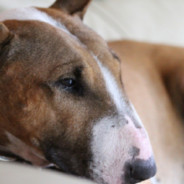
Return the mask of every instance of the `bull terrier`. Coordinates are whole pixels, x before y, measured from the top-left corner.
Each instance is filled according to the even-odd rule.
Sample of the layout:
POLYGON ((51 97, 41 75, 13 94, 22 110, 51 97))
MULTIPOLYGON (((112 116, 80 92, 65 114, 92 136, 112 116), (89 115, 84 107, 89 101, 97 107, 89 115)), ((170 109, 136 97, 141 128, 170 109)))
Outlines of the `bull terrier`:
POLYGON ((160 182, 164 184, 172 183, 183 184, 183 129, 181 112, 183 107, 182 98, 183 83, 182 76, 183 66, 182 62, 183 54, 183 49, 145 44, 126 41, 107 43, 92 30, 83 24, 82 20, 90 0, 58 0, 49 8, 23 8, 5 12, 0 15, 0 70, 0 101, 1 105, 0 118, 0 146, 1 152, 18 156, 35 165, 44 167, 53 164, 64 172, 91 179, 100 184, 133 184, 150 178, 156 174, 156 167, 148 135, 141 121, 141 118, 150 134, 158 165, 160 182), (138 110, 141 117, 140 119, 129 98, 138 110), (111 47, 118 53, 119 57, 110 49, 111 47), (177 173, 177 177, 173 174, 173 170, 177 173), (166 133, 172 130, 171 134, 166 133))

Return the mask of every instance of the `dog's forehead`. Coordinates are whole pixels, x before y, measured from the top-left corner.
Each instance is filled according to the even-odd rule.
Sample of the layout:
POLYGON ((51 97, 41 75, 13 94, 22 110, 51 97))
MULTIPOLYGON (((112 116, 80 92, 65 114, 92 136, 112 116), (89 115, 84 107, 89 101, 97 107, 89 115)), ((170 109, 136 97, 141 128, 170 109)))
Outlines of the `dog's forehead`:
POLYGON ((61 11, 59 11, 52 9, 38 9, 30 7, 31 8, 21 8, 8 11, 5 12, 0 14, 0 21, 12 20, 27 21, 39 21, 44 22, 56 28, 61 30, 70 36, 83 46, 87 48, 90 52, 99 57, 99 59, 103 61, 102 62, 107 60, 112 59, 112 54, 109 52, 108 47, 105 41, 98 35, 92 30, 82 23, 82 22, 78 17, 74 17, 66 14, 61 11))
POLYGON ((107 43, 94 31, 83 23, 78 17, 79 16, 71 16, 62 12, 63 11, 59 11, 51 9, 38 9, 43 12, 44 12, 55 20, 57 20, 62 23, 72 36, 73 35, 85 48, 94 55, 97 56, 100 61, 105 65, 107 65, 112 64, 112 65, 109 66, 109 68, 113 67, 113 66, 112 62, 111 63, 107 62, 114 59, 112 54, 109 49, 107 43))
MULTIPOLYGON (((97 56, 100 61, 107 65, 111 65, 107 68, 113 69, 113 68, 118 65, 111 62, 107 62, 114 59, 109 51, 109 50, 105 41, 93 31, 83 24, 82 21, 75 17, 70 16, 62 12, 58 11, 57 13, 52 9, 47 9, 25 8, 20 8, 5 12, 0 14, 0 21, 6 21, 11 20, 13 25, 18 24, 12 21, 19 21, 20 26, 15 28, 13 31, 17 32, 17 31, 21 34, 26 35, 28 41, 29 41, 28 37, 31 33, 31 39, 37 42, 39 41, 42 47, 49 46, 49 54, 53 50, 57 55, 64 47, 65 53, 67 54, 63 54, 63 56, 67 55, 67 59, 73 56, 66 52, 67 48, 73 55, 78 51, 85 50, 92 56, 97 56), (35 22, 47 23, 43 25, 41 30, 40 28, 42 24, 36 23, 35 22), (57 38, 56 44, 53 43, 54 37, 57 38), (59 31, 51 31, 52 27, 59 31), (24 27, 21 29, 22 25, 24 27), (55 47, 55 49, 51 48, 55 47), (25 23, 28 22, 28 24, 25 23)), ((39 44, 34 43, 34 47, 39 47, 39 44)), ((28 51, 28 46, 34 41, 31 41, 29 45, 26 45, 28 51)), ((81 54, 82 57, 85 54, 81 54)), ((44 53, 43 51, 39 53, 44 53)), ((77 54, 80 55, 80 52, 77 54)), ((32 48, 29 49, 33 50, 32 48)))
MULTIPOLYGON (((31 74, 35 74, 36 78, 41 77, 41 79, 47 80, 51 69, 60 67, 55 65, 63 62, 69 62, 74 63, 71 65, 76 65, 76 63, 88 65, 85 75, 85 82, 89 83, 90 86, 104 93, 103 97, 112 102, 108 104, 114 104, 118 111, 124 111, 127 103, 123 88, 122 89, 119 68, 119 62, 114 59, 105 41, 92 30, 83 24, 83 22, 77 17, 68 15, 60 11, 52 9, 43 9, 27 8, 12 11, 0 15, 0 21, 5 21, 5 25, 16 34, 18 33, 17 39, 20 39, 21 44, 17 47, 16 43, 13 47, 19 49, 14 55, 17 62, 19 59, 27 61, 21 63, 26 63, 26 67, 28 66, 29 71, 27 72, 24 66, 22 72, 27 73, 31 71, 31 74), (30 61, 31 65, 27 65, 28 61, 30 61), (18 59, 15 57, 20 56, 18 59), (34 67, 34 70, 31 68, 34 67)), ((61 76, 60 70, 57 77, 61 76)))

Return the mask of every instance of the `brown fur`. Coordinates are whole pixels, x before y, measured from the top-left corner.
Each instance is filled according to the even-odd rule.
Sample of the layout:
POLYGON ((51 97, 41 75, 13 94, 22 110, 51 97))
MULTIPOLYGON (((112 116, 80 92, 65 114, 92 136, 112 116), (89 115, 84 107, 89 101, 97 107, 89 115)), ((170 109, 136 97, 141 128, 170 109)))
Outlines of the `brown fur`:
MULTIPOLYGON (((102 77, 96 62, 84 47, 83 44, 87 45, 95 53, 97 48, 92 46, 91 42, 95 43, 98 39, 98 45, 102 45, 102 52, 98 55, 106 58, 106 63, 109 60, 114 63, 112 68, 115 74, 120 63, 114 59, 105 43, 101 38, 97 39, 95 34, 87 33, 89 29, 83 29, 82 24, 76 17, 77 23, 71 23, 70 17, 62 14, 66 22, 66 26, 71 29, 78 29, 76 35, 81 42, 81 44, 74 40, 67 34, 58 32, 57 29, 46 24, 35 21, 5 21, 4 24, 14 35, 9 44, 7 44, 4 53, 4 57, 6 61, 0 71, 0 89, 1 93, 0 98, 1 107, 3 107, 0 113, 0 131, 2 134, 0 135, 1 145, 5 146, 13 144, 7 140, 5 133, 8 132, 21 140, 37 152, 51 160, 49 150, 51 146, 57 148, 59 144, 61 150, 63 150, 63 162, 67 161, 66 165, 73 165, 72 169, 67 171, 80 175, 84 175, 86 166, 90 159, 88 149, 91 127, 93 126, 88 123, 93 121, 104 114, 108 114, 110 108, 114 106, 109 97, 101 88, 105 88, 102 77), (67 77, 73 77, 80 81, 83 91, 76 95, 72 95, 57 86, 59 80, 67 77), (91 40, 82 40, 85 35, 91 40), (78 160, 84 167, 78 166, 78 160), (84 34, 81 38, 78 34, 84 34), (48 43, 49 45, 49 53, 48 50, 48 43), (58 143, 61 139, 63 141, 58 143), (68 18, 70 22, 67 22, 68 18)), ((37 165, 41 165, 42 161, 36 164, 31 158, 24 157, 31 154, 28 150, 24 155, 18 155, 37 165)), ((116 74, 120 82, 120 72, 116 74)))
POLYGON ((80 17, 82 19, 84 15, 91 0, 90 1, 88 0, 73 1, 61 0, 60 1, 56 1, 51 7, 51 8, 58 9, 62 10, 62 11, 67 13, 71 15, 76 15, 80 17))

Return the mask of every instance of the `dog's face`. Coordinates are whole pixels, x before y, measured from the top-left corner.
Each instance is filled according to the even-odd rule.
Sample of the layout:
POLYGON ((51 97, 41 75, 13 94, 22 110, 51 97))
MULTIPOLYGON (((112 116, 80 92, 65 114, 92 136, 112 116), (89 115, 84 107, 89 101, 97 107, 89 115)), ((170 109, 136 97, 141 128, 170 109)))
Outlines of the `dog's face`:
POLYGON ((43 166, 52 162, 63 171, 73 174, 90 178, 99 183, 119 184, 123 183, 134 183, 148 178, 154 175, 156 170, 151 148, 147 134, 136 112, 126 96, 121 80, 120 65, 120 61, 116 56, 108 47, 104 40, 93 31, 84 25, 79 17, 81 17, 88 1, 81 1, 77 4, 70 2, 70 6, 66 3, 70 1, 59 1, 54 4, 52 9, 40 9, 30 8, 11 11, 0 15, 0 19, 3 23, 0 28, 1 35, 0 42, 1 55, 0 56, 0 101, 1 105, 0 120, 0 130, 1 136, 0 145, 17 155, 37 165, 43 166), (68 7, 74 7, 71 11, 68 7), (53 8, 61 8, 61 11, 53 8))

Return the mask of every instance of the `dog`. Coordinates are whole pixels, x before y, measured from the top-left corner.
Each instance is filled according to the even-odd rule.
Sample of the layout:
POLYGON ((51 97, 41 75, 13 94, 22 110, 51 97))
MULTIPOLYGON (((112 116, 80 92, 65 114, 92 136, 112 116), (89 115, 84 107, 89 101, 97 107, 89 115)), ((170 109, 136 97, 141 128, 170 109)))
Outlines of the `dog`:
MULTIPOLYGON (((141 71, 141 64, 135 61, 137 57, 134 46, 141 48, 139 44, 126 41, 107 43, 92 30, 83 24, 82 19, 91 0, 58 0, 49 8, 22 8, 5 12, 0 15, 1 24, 0 29, 0 98, 1 107, 0 116, 0 148, 2 153, 13 154, 37 166, 45 167, 53 164, 58 167, 61 171, 90 179, 100 184, 106 183, 111 184, 133 184, 153 177, 156 172, 156 166, 149 138, 140 118, 129 99, 125 91, 140 112, 141 116, 148 128, 154 123, 152 117, 159 118, 158 114, 152 112, 148 103, 149 92, 142 81, 137 79, 138 83, 134 86, 131 81, 135 81, 137 71, 133 75, 133 70, 139 66, 141 71), (118 53, 119 57, 110 49, 112 48, 118 53), (143 95, 137 89, 143 89, 143 95), (146 104, 145 108, 140 105, 146 104)), ((147 64, 147 72, 153 66, 155 74, 162 75, 160 68, 147 64)), ((161 78, 157 77, 152 88, 157 87, 157 81, 161 82, 161 78)), ((172 112, 174 115, 174 110, 169 109, 168 114, 172 112)), ((142 79, 148 76, 137 75, 142 79)), ((150 51, 154 51, 156 47, 152 47, 150 51)), ((161 118, 159 122, 166 119, 161 118)))
POLYGON ((1 150, 4 152, 12 153, 30 162, 34 165, 43 167, 54 164, 64 172, 92 179, 98 183, 109 183, 113 184, 130 183, 135 183, 149 178, 155 175, 156 168, 152 150, 149 139, 144 127, 133 106, 128 99, 124 90, 121 79, 120 70, 120 62, 107 45, 105 41, 101 38, 93 31, 83 24, 81 20, 90 1, 68 1, 58 0, 49 9, 35 8, 31 8, 12 10, 1 14, 1 26, 0 30, 1 34, 1 65, 0 100, 2 108, 0 116, 0 140, 1 150))

